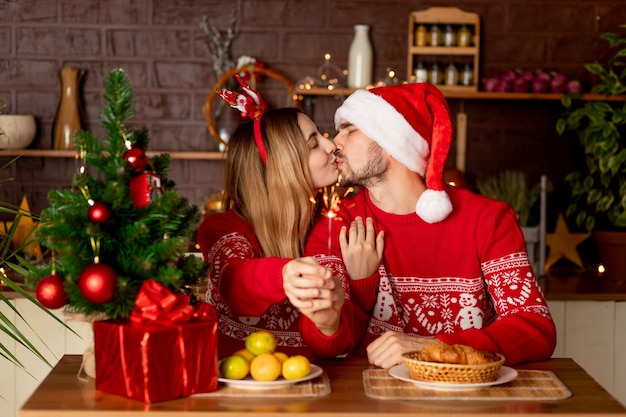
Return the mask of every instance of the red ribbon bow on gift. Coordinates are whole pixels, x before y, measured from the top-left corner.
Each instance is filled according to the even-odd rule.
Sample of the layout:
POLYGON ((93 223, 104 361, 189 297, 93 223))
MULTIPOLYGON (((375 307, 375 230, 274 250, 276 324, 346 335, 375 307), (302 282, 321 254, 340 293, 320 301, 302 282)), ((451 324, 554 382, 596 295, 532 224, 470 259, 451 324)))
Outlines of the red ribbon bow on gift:
POLYGON ((202 302, 198 303, 197 308, 189 304, 190 296, 185 294, 174 294, 160 283, 152 279, 148 279, 143 284, 135 299, 135 306, 131 314, 130 319, 132 323, 139 324, 147 322, 168 323, 175 323, 186 322, 193 318, 201 320, 209 320, 216 317, 215 311, 209 303, 202 302))

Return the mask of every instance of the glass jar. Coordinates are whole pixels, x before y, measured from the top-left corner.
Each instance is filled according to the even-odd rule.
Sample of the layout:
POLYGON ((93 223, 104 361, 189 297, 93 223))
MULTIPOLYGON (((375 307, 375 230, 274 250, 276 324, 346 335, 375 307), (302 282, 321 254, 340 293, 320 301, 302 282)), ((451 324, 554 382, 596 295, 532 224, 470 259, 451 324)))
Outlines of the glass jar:
POLYGON ((461 84, 464 86, 469 86, 473 85, 473 72, 472 68, 469 64, 465 64, 463 71, 462 71, 460 79, 461 79, 461 84))
POLYGON ((435 47, 436 47, 442 44, 442 34, 440 29, 438 25, 435 24, 431 26, 430 33, 430 46, 435 47))
POLYGON ((427 35, 428 35, 426 27, 422 24, 419 24, 415 31, 415 46, 417 46, 421 47, 426 46, 427 42, 427 35))
POLYGON ((428 71, 423 62, 419 61, 418 60, 416 67, 414 71, 415 78, 415 82, 419 83, 420 82, 428 82, 429 78, 428 71))
POLYGON ((451 61, 446 68, 445 73, 445 83, 446 85, 451 86, 458 85, 459 81, 459 73, 455 65, 451 61))
POLYGON ((471 42, 471 33, 467 26, 466 25, 462 25, 457 34, 457 43, 459 47, 466 47, 470 46, 471 42))
POLYGON ((456 45, 456 34, 452 27, 452 25, 448 24, 447 24, 444 31, 443 42, 444 46, 450 47, 456 45))
POLYGON ((436 62, 434 63, 433 63, 429 71, 429 80, 428 80, 431 84, 436 85, 441 84, 443 79, 443 74, 437 62, 436 62))

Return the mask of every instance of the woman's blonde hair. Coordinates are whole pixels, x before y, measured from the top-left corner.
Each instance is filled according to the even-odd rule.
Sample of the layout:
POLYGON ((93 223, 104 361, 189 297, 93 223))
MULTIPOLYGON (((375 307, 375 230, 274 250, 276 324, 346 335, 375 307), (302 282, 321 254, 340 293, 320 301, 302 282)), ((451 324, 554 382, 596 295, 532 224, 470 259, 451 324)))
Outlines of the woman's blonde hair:
POLYGON ((253 121, 240 125, 230 139, 225 171, 224 207, 232 209, 252 224, 262 252, 259 256, 298 257, 302 253, 306 236, 313 222, 315 214, 315 206, 312 200, 315 193, 308 167, 309 148, 298 124, 298 116, 301 112, 294 108, 282 108, 268 111, 263 114, 260 121, 262 138, 267 154, 267 165, 263 164, 255 142, 253 121))

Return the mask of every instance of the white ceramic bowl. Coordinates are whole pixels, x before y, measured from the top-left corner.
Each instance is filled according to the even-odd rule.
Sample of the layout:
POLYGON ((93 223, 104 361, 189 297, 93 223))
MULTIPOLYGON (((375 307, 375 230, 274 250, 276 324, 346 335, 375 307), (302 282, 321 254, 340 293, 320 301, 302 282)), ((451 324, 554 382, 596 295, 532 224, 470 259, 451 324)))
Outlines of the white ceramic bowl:
POLYGON ((20 115, 0 114, 0 149, 25 149, 33 142, 36 132, 36 124, 34 116, 30 115, 20 115))

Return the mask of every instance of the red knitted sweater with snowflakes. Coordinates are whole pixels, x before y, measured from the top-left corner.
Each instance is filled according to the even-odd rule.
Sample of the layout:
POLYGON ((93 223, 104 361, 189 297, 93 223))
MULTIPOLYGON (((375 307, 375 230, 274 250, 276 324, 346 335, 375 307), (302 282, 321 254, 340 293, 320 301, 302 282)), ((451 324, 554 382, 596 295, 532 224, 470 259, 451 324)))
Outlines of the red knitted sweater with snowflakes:
MULTIPOLYGON (((446 187, 454 211, 441 223, 428 224, 415 214, 396 215, 383 212, 372 203, 365 189, 352 198, 343 200, 331 230, 333 235, 330 246, 334 255, 326 258, 330 263, 340 256, 338 234, 342 224, 347 224, 357 216, 372 217, 377 231, 385 230, 384 260, 379 269, 380 276, 351 282, 352 300, 369 314, 370 320, 357 352, 363 355, 368 344, 388 330, 426 337, 435 337, 444 342, 470 345, 478 349, 503 353, 509 364, 546 359, 552 355, 556 342, 556 331, 547 305, 528 258, 522 233, 514 212, 509 205, 455 187, 446 187)), ((322 253, 328 249, 329 222, 325 218, 311 231, 305 253, 322 253)))
MULTIPOLYGON (((207 216, 198 229, 197 238, 205 260, 212 264, 207 282, 206 301, 215 306, 219 317, 218 354, 220 359, 246 347, 244 342, 247 335, 257 330, 268 330, 277 337, 278 350, 290 355, 300 354, 312 357, 333 357, 347 352, 355 346, 352 306, 349 299, 345 300, 342 312, 340 329, 331 337, 323 335, 310 320, 304 316, 289 302, 283 289, 282 272, 284 266, 292 258, 260 257, 260 248, 252 226, 245 220, 230 210, 223 213, 217 213, 207 216)), ((344 270, 340 278, 348 298, 351 290, 344 270)), ((339 264, 334 270, 342 270, 339 264)))

